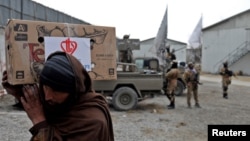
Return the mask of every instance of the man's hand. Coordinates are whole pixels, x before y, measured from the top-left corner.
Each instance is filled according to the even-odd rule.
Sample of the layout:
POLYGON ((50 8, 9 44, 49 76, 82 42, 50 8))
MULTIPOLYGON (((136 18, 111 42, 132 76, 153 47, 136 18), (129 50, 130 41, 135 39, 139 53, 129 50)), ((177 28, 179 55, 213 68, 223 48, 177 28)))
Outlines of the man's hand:
POLYGON ((45 117, 42 104, 41 104, 38 93, 38 87, 35 83, 34 85, 25 85, 23 88, 24 97, 21 97, 21 101, 26 112, 28 116, 34 125, 45 120, 45 117))
POLYGON ((17 101, 20 101, 20 97, 24 95, 23 94, 22 89, 23 85, 12 85, 8 83, 7 78, 7 71, 4 71, 2 75, 2 85, 4 89, 5 89, 7 93, 12 95, 17 99, 19 100, 17 101))

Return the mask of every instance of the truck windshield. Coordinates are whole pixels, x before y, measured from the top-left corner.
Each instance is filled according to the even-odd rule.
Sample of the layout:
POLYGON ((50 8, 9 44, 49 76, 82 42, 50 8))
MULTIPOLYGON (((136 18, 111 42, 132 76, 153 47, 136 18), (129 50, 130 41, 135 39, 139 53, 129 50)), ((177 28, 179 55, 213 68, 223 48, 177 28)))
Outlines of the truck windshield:
POLYGON ((143 69, 144 61, 143 59, 137 59, 136 58, 135 63, 138 69, 143 69))

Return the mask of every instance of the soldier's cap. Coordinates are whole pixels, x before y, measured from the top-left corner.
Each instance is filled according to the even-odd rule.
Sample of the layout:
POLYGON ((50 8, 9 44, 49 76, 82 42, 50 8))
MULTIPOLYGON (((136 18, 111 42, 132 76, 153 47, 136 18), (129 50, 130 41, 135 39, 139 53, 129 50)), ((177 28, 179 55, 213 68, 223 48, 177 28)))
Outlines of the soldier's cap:
POLYGON ((177 60, 173 60, 171 63, 171 68, 178 68, 178 61, 177 60))
POLYGON ((178 64, 178 61, 176 60, 172 60, 170 64, 172 65, 173 64, 178 64))
POLYGON ((189 62, 188 65, 194 65, 193 62, 189 62))
POLYGON ((227 61, 223 63, 224 68, 225 67, 228 67, 228 62, 227 61))

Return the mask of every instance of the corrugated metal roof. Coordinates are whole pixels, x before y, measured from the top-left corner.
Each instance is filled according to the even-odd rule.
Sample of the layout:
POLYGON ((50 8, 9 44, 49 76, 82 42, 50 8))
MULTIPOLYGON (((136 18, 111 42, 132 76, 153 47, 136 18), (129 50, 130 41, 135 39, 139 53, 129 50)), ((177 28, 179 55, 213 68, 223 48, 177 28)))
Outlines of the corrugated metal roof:
POLYGON ((249 9, 245 11, 244 11, 232 16, 221 21, 206 27, 201 30, 204 31, 212 28, 219 25, 224 23, 236 17, 247 13, 250 12, 250 9, 249 9))
MULTIPOLYGON (((175 42, 181 44, 186 45, 188 44, 180 41, 179 41, 171 39, 167 39, 170 41, 175 42)), ((145 42, 150 40, 154 40, 156 38, 154 37, 147 39, 141 41, 141 42, 145 42)))
POLYGON ((8 21, 8 19, 15 19, 32 20, 36 20, 54 22, 63 22, 79 24, 86 24, 91 25, 91 24, 87 22, 69 15, 65 13, 46 6, 31 0, 24 0, 20 1, 16 0, 1 0, 0 5, 0 25, 5 25, 8 21))

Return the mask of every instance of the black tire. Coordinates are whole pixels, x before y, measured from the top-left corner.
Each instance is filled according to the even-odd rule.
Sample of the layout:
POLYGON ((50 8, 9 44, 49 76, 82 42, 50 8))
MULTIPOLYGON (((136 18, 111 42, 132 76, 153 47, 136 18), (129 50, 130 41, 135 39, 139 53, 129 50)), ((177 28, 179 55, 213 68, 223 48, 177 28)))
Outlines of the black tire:
POLYGON ((138 102, 138 97, 136 92, 132 89, 128 87, 120 87, 122 88, 118 88, 113 94, 112 99, 112 104, 115 110, 122 111, 130 110, 131 109, 135 108, 138 102))
POLYGON ((176 96, 181 96, 183 94, 184 88, 184 84, 179 80, 177 80, 177 86, 174 92, 176 96))

